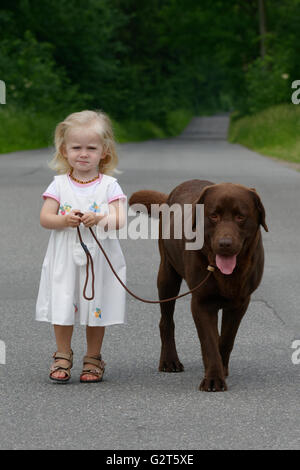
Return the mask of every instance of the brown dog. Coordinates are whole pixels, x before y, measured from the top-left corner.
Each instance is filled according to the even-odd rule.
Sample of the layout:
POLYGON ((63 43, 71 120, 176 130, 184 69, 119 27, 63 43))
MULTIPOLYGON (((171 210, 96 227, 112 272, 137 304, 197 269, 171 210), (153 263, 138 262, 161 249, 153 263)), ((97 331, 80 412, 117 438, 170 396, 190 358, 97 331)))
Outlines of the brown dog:
MULTIPOLYGON (((178 295, 182 280, 185 279, 190 289, 199 284, 206 274, 208 263, 217 267, 206 283, 192 294, 191 308, 201 345, 205 374, 199 388, 203 391, 222 391, 227 390, 225 378, 228 374, 229 359, 240 323, 248 307, 251 294, 258 286, 262 278, 264 263, 264 253, 260 225, 268 232, 265 220, 265 210, 256 191, 241 185, 229 183, 214 184, 208 181, 192 180, 178 185, 169 195, 153 191, 138 191, 131 196, 129 204, 144 204, 150 213, 150 204, 194 204, 204 204, 204 244, 201 250, 185 250, 185 239, 162 239, 161 216, 159 245, 161 260, 157 282, 160 300, 178 295), (218 330, 218 312, 221 308, 223 310, 221 332, 220 336, 218 330)), ((173 315, 175 306, 175 300, 160 304, 161 312, 160 331, 162 344, 159 370, 166 372, 180 372, 184 369, 178 357, 175 344, 173 315)))

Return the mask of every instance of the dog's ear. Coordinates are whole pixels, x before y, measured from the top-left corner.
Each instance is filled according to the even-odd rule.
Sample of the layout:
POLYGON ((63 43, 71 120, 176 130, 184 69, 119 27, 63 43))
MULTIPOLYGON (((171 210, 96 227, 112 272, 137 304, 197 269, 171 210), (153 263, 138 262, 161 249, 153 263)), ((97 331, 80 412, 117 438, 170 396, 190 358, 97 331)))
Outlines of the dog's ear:
POLYGON ((197 203, 200 204, 204 204, 205 196, 206 198, 207 193, 210 189, 215 187, 215 185, 208 185, 203 188, 199 196, 198 195, 197 203))
POLYGON ((265 209, 262 203, 260 198, 255 189, 256 188, 250 188, 251 193, 255 203, 255 205, 258 211, 259 215, 259 222, 262 226, 267 233, 269 231, 265 221, 265 209))
POLYGON ((216 185, 209 185, 204 187, 193 203, 192 216, 192 225, 193 231, 195 230, 196 222, 196 205, 199 204, 204 204, 205 202, 205 198, 209 190, 215 186, 216 185))

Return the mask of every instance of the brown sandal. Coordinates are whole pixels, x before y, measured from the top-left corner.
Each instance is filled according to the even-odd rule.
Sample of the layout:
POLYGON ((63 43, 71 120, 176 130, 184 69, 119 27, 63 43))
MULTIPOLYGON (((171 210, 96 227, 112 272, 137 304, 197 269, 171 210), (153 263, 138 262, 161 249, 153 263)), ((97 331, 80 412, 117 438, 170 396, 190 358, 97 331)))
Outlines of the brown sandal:
POLYGON ((73 364, 73 351, 71 350, 69 354, 64 353, 56 352, 52 355, 55 360, 50 369, 50 371, 49 378, 54 381, 59 382, 64 382, 64 383, 69 381, 71 377, 70 370, 72 368, 73 364), (67 375, 64 377, 59 378, 55 377, 52 377, 52 374, 57 371, 61 371, 65 373, 67 375), (67 367, 60 365, 59 361, 61 361, 62 360, 67 361, 69 362, 69 366, 67 367))
POLYGON ((95 366, 94 368, 90 366, 86 367, 87 368, 84 367, 80 376, 80 382, 83 383, 97 383, 102 381, 104 372, 105 370, 105 365, 106 365, 102 359, 101 355, 97 356, 84 356, 83 362, 83 366, 86 364, 91 364, 95 366), (90 380, 82 380, 82 376, 84 376, 85 375, 93 375, 97 377, 96 379, 90 380))

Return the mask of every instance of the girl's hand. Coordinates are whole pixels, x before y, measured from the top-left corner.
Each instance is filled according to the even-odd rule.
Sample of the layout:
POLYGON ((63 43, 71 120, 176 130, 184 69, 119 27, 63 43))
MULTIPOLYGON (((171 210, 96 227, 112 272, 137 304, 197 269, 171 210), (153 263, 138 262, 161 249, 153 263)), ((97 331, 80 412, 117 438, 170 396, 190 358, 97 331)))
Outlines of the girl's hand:
POLYGON ((103 214, 102 216, 101 214, 97 215, 93 212, 87 212, 86 214, 85 212, 81 218, 81 222, 85 225, 84 226, 88 228, 98 224, 98 223, 105 215, 103 214))
POLYGON ((64 216, 65 218, 65 223, 67 227, 77 227, 80 225, 81 221, 81 217, 75 214, 79 212, 79 210, 71 210, 68 214, 64 216))

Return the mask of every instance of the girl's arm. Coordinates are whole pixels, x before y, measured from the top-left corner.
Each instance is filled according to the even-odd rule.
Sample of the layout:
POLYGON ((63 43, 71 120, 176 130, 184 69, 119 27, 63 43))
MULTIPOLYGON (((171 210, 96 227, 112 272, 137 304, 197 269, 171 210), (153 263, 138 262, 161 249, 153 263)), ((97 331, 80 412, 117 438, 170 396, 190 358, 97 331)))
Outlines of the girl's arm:
POLYGON ((42 227, 49 229, 63 229, 67 227, 78 227, 81 221, 80 217, 75 215, 76 210, 71 210, 68 214, 64 215, 58 215, 59 203, 55 200, 51 198, 46 198, 41 210, 40 217, 40 223, 42 227))

